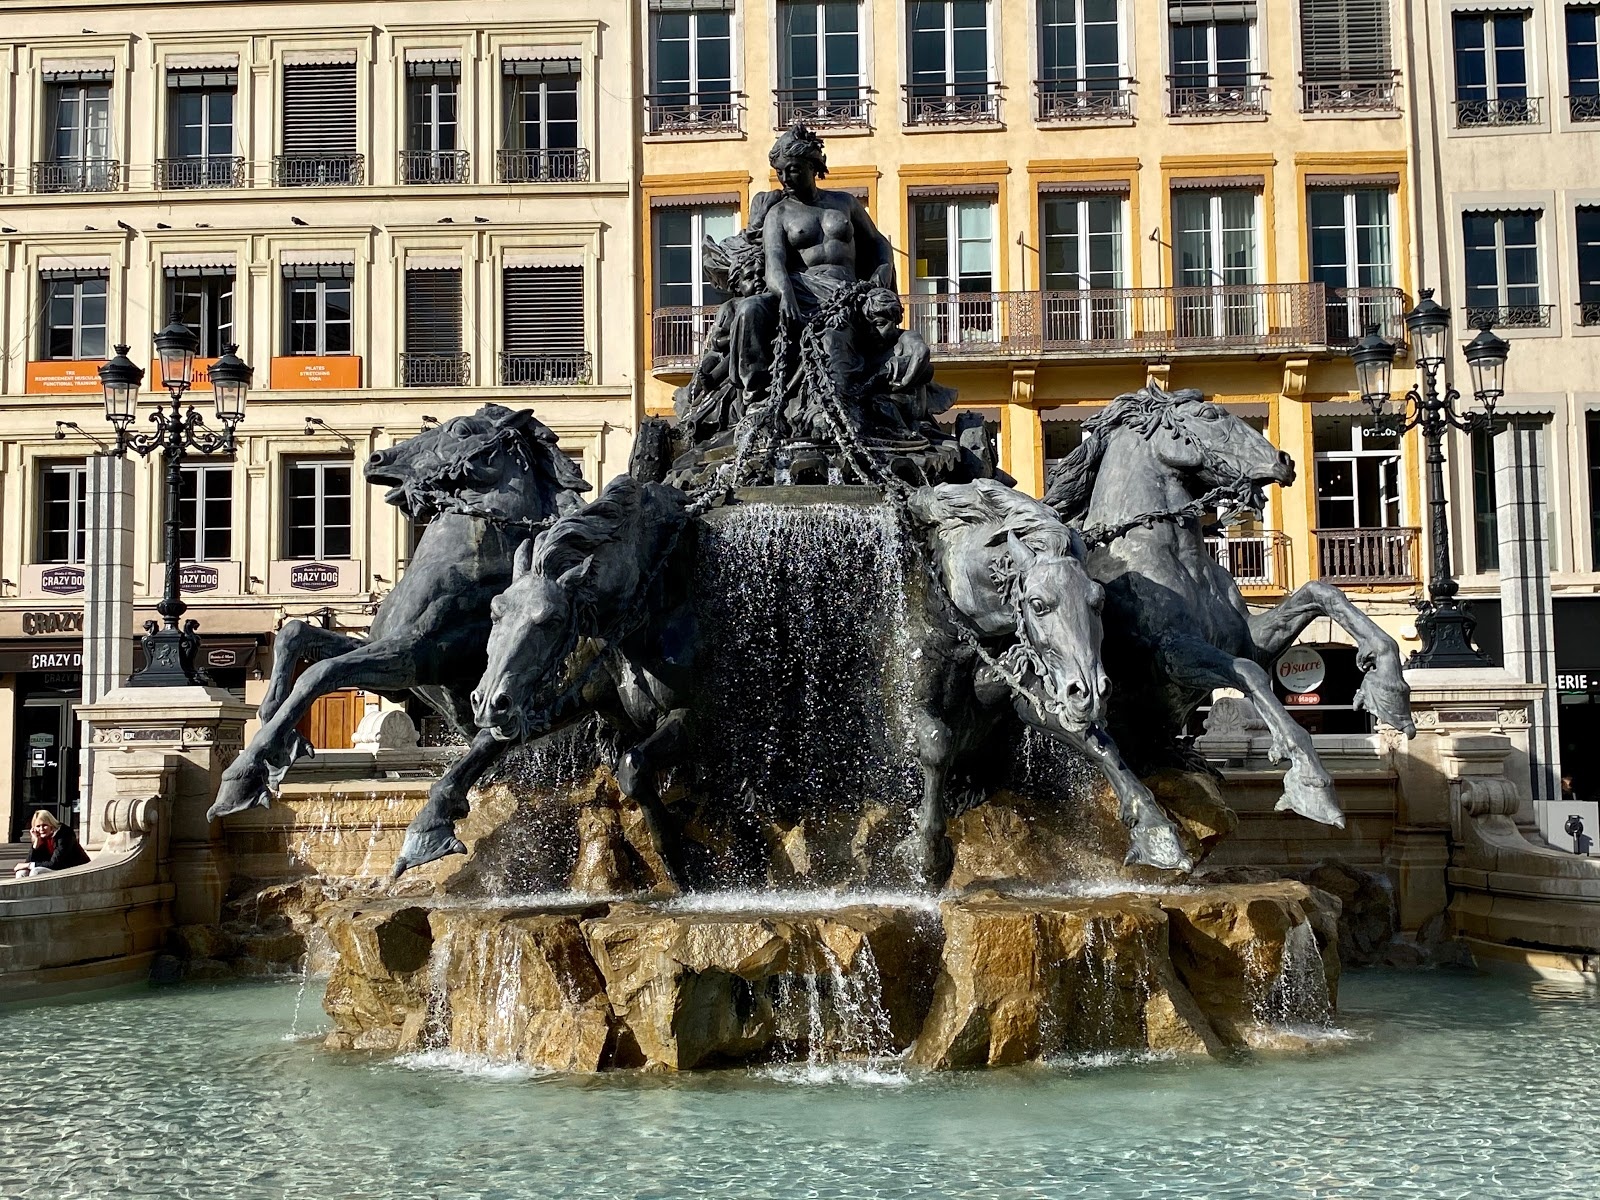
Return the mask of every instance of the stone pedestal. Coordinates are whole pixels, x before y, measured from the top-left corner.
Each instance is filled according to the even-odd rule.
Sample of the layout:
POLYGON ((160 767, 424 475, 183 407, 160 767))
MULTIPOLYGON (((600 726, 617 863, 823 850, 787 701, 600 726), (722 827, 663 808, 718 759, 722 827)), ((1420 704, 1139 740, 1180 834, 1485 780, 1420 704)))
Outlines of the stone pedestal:
POLYGON ((177 756, 177 770, 171 786, 172 815, 169 851, 172 881, 175 886, 174 917, 177 925, 217 923, 227 880, 221 849, 221 824, 206 821, 205 814, 217 792, 221 773, 241 751, 244 725, 253 710, 222 689, 200 686, 161 688, 123 686, 108 693, 96 704, 79 706, 78 712, 91 731, 92 745, 97 749, 95 796, 114 796, 116 767, 124 751, 160 751, 177 756))
MULTIPOLYGON (((88 550, 86 561, 83 643, 82 704, 93 705, 128 678, 133 666, 133 471, 128 459, 102 455, 87 459, 88 511, 88 550)), ((92 731, 84 724, 80 744, 80 791, 84 842, 92 851, 104 844, 106 834, 95 814, 105 807, 105 799, 97 804, 94 793, 95 759, 99 752, 92 739, 92 731)))

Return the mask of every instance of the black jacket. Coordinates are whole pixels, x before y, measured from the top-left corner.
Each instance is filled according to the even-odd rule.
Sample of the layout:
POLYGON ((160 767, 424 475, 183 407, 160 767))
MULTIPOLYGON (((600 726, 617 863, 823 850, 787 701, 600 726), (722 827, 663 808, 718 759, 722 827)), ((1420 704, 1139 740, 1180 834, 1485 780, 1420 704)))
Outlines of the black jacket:
POLYGON ((59 870, 86 864, 91 860, 80 844, 76 835, 69 826, 63 825, 54 830, 52 850, 42 844, 32 847, 28 859, 30 863, 43 865, 52 870, 59 870))

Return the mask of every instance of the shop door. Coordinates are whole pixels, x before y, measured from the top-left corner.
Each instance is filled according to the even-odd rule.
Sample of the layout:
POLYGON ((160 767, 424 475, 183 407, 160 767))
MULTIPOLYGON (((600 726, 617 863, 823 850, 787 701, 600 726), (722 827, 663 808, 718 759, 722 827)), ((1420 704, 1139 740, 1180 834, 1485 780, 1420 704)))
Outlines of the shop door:
POLYGON ((11 839, 23 838, 32 813, 41 808, 50 812, 59 820, 76 828, 79 780, 77 736, 78 724, 72 710, 76 697, 28 697, 18 711, 16 741, 17 755, 11 839))
POLYGON ((365 714, 366 696, 364 692, 354 689, 342 689, 317 698, 309 712, 295 728, 308 739, 314 748, 319 750, 348 749, 352 747, 354 731, 365 714))

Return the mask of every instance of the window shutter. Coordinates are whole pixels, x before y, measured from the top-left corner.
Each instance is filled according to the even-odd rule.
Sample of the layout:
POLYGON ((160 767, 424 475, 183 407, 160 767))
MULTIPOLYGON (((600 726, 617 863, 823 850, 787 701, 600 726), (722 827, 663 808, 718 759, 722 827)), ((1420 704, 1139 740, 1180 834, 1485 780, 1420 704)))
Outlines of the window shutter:
POLYGON ((1241 0, 1237 3, 1224 0, 1169 0, 1169 22, 1176 24, 1201 24, 1219 21, 1254 21, 1257 17, 1255 0, 1241 0))
POLYGON ((356 65, 352 63, 285 65, 283 69, 283 154, 333 155, 354 154, 357 150, 357 132, 356 65))
POLYGON ((458 270, 431 269, 427 270, 406 270, 405 278, 406 351, 413 354, 455 355, 461 353, 462 331, 462 273, 458 270))
POLYGON ((1392 74, 1388 12, 1388 0, 1301 0, 1301 28, 1304 78, 1309 82, 1357 82, 1387 80, 1392 74))
POLYGON ((167 87, 171 89, 187 89, 196 90, 237 88, 237 70, 188 70, 172 69, 167 72, 167 87))
POLYGON ((584 353, 584 280, 581 266, 506 268, 503 282, 504 312, 504 350, 510 354, 577 355, 584 353))

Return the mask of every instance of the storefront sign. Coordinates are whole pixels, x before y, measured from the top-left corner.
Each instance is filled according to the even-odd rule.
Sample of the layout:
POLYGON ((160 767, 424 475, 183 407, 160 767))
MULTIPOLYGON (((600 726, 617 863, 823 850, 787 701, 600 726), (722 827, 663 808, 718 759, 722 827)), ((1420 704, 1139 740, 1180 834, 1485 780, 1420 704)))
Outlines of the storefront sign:
MULTIPOLYGON (((186 562, 180 565, 179 576, 180 591, 186 594, 203 594, 238 595, 243 593, 242 582, 243 578, 242 563, 231 560, 211 560, 204 562, 186 562)), ((150 577, 158 581, 165 578, 165 562, 155 562, 150 565, 150 577)))
POLYGON ((180 568, 179 575, 180 589, 184 592, 204 592, 217 590, 220 580, 218 569, 201 564, 189 564, 180 568))
MULTIPOLYGON (((76 638, 33 639, 0 639, 0 674, 27 673, 38 675, 59 674, 55 680, 33 679, 33 683, 51 682, 75 689, 83 664, 82 642, 76 638)), ((259 643, 255 636, 205 635, 202 629, 201 655, 206 667, 227 670, 245 670, 255 664, 259 643)), ((143 654, 138 639, 134 639, 133 668, 138 669, 143 663, 143 654)))
MULTIPOLYGON (((270 387, 274 389, 352 389, 361 387, 361 358, 351 355, 319 357, 284 357, 271 359, 270 387)), ((98 379, 95 390, 99 390, 98 379)))
POLYGON ((1315 692, 1308 692, 1302 693, 1290 692, 1283 699, 1288 706, 1316 706, 1321 704, 1321 696, 1315 692))
POLYGON ((234 666, 238 663, 239 655, 234 649, 223 647, 225 648, 209 649, 205 655, 206 666, 220 668, 229 668, 234 666))
POLYGON ((103 389, 97 370, 105 363, 101 360, 85 361, 52 361, 27 363, 25 374, 25 389, 28 394, 77 394, 88 393, 101 394, 103 389))
POLYGON ((35 636, 68 633, 81 633, 83 628, 83 614, 81 610, 67 610, 65 611, 27 612, 22 613, 22 632, 28 636, 35 636))
POLYGON ((1326 664, 1321 654, 1309 646, 1294 646, 1282 654, 1275 663, 1274 672, 1280 685, 1289 693, 1313 693, 1323 682, 1326 677, 1326 664))
POLYGON ((318 560, 314 561, 276 561, 269 565, 269 590, 275 594, 294 593, 354 592, 360 589, 362 576, 360 562, 353 560, 318 560))
POLYGON ((1591 685, 1592 674, 1588 672, 1558 672, 1556 678, 1556 686, 1558 691, 1564 691, 1587 692, 1591 685))
MULTIPOLYGON (((208 370, 216 362, 216 358, 198 358, 193 359, 193 372, 191 378, 190 391, 212 391, 208 370)), ((165 389, 161 387, 160 369, 149 373, 146 383, 149 391, 164 393, 165 389)))
POLYGON ((73 642, 70 648, 37 649, 33 648, 0 648, 0 673, 33 672, 79 672, 82 668, 82 653, 80 643, 73 642))
POLYGON ((293 566, 288 573, 291 589, 307 591, 319 591, 330 590, 339 584, 339 572, 337 567, 319 563, 306 563, 293 566))
POLYGON ((50 567, 42 571, 39 578, 39 587, 42 592, 58 595, 70 595, 81 594, 84 589, 85 572, 83 568, 71 565, 50 567))

